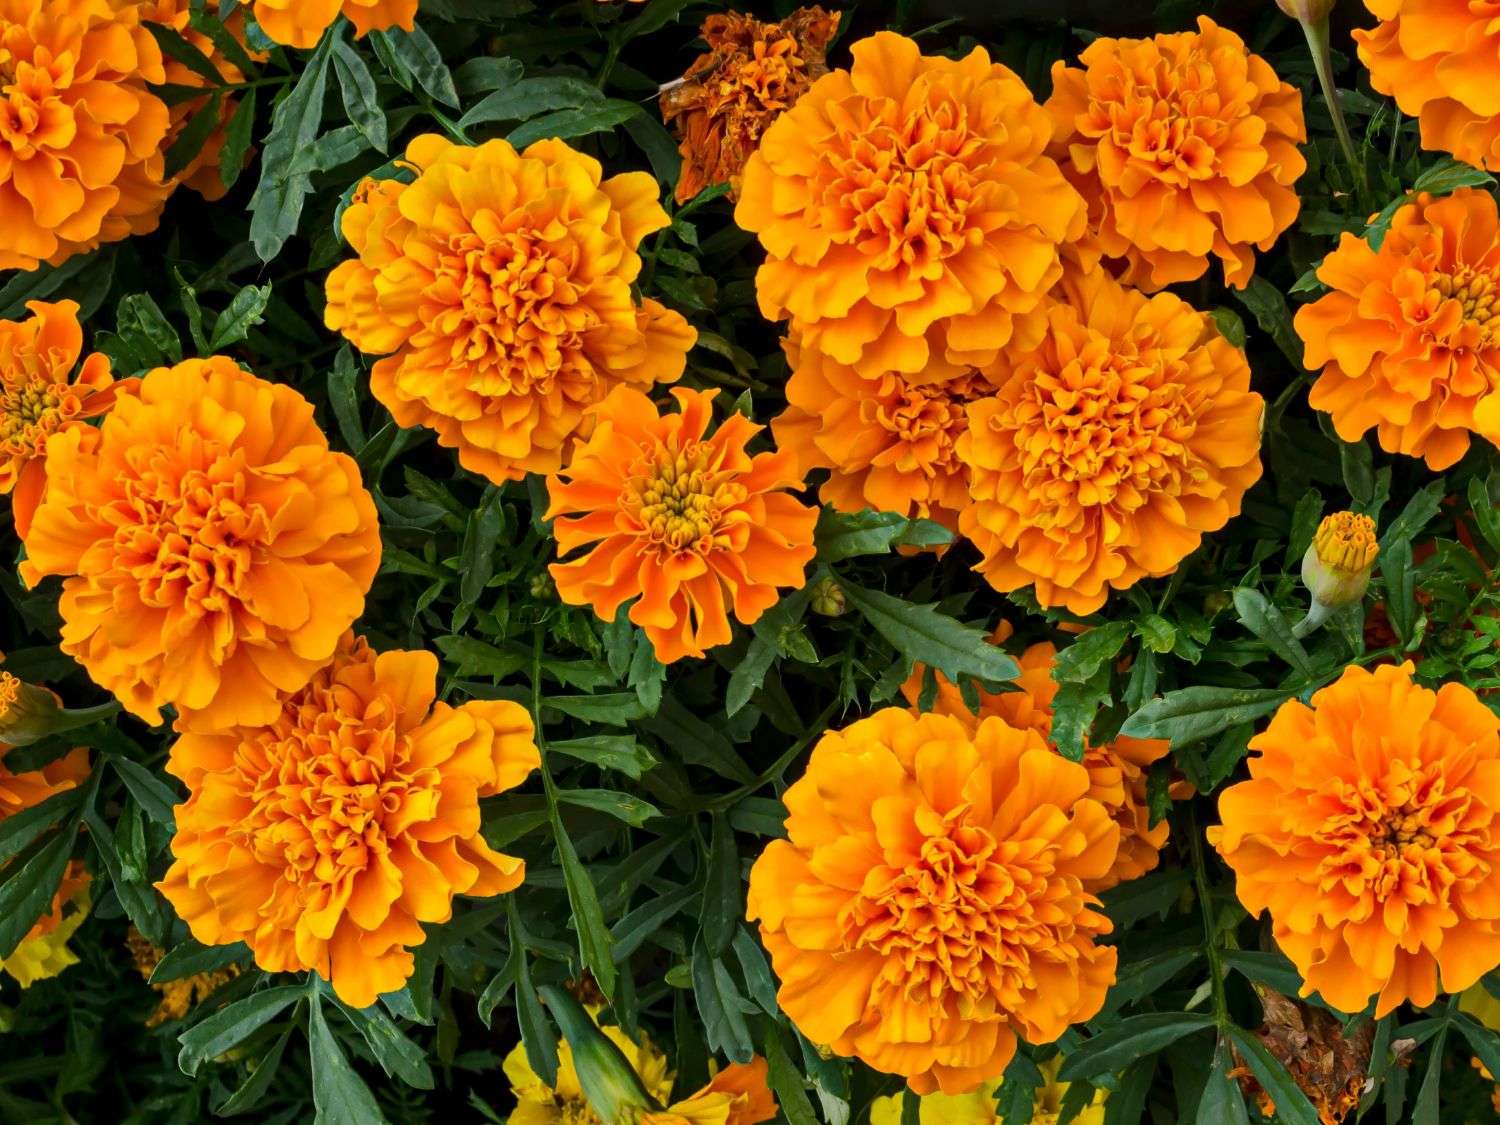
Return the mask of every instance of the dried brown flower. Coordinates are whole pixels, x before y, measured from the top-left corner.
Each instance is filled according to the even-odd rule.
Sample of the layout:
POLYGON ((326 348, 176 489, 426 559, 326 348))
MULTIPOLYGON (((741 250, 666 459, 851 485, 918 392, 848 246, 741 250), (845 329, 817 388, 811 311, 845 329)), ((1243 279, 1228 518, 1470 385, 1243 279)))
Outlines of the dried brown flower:
MULTIPOLYGON (((1374 1024, 1365 1019, 1346 1037, 1341 1021, 1327 1011, 1287 997, 1263 985, 1254 986, 1263 1006, 1264 1025, 1256 1034, 1268 1051, 1287 1069, 1317 1111, 1321 1125, 1340 1125, 1356 1106, 1368 1084, 1368 1070, 1373 1042, 1374 1024)), ((1263 1116, 1274 1117, 1274 1103, 1243 1064, 1233 1071, 1247 1094, 1258 1098, 1263 1116)))

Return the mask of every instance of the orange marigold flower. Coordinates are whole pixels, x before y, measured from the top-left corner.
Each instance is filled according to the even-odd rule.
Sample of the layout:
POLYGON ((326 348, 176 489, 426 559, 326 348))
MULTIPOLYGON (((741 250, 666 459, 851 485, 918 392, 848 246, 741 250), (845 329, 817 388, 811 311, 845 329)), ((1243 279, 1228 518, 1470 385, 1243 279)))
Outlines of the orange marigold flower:
POLYGON ((426 940, 421 924, 448 921, 455 894, 489 896, 512 890, 524 880, 524 861, 492 851, 480 834, 480 799, 517 786, 540 762, 531 721, 523 707, 509 701, 470 701, 456 708, 436 700, 437 659, 429 652, 376 651, 347 633, 332 659, 266 723, 182 736, 171 749, 168 771, 182 780, 191 795, 176 811, 175 861, 158 887, 201 942, 210 946, 245 941, 260 967, 271 972, 314 970, 325 978, 342 1001, 361 1009, 402 986, 414 968, 410 948, 426 940))
POLYGON ((678 134, 683 163, 676 190, 677 201, 686 202, 710 184, 729 183, 734 196, 742 170, 768 126, 826 72, 825 50, 839 28, 840 14, 813 7, 797 9, 780 22, 765 22, 737 12, 714 14, 705 19, 700 34, 710 50, 693 61, 680 82, 664 88, 659 101, 663 118, 678 134))
POLYGON ((559 469, 574 438, 586 435, 590 410, 616 385, 671 382, 680 376, 696 334, 679 314, 648 298, 637 305, 630 290, 642 266, 636 249, 644 236, 669 224, 653 177, 636 171, 603 180, 600 163, 557 140, 538 141, 519 154, 503 139, 468 148, 431 134, 412 141, 405 158, 417 175, 413 183, 365 180, 342 220, 344 235, 359 257, 341 264, 327 278, 326 323, 367 353, 387 355, 372 369, 371 390, 403 427, 429 425, 467 468, 497 483, 559 469))
MULTIPOLYGON (((1151 766, 1166 756, 1170 747, 1168 740, 1121 737, 1098 746, 1085 742, 1082 763, 1090 775, 1087 796, 1101 804, 1120 827, 1119 851, 1113 866, 1102 877, 1085 882, 1085 888, 1098 893, 1154 870, 1171 831, 1166 819, 1152 826, 1148 802, 1147 777, 1151 766)), ((1057 650, 1051 642, 1039 642, 1028 647, 1017 659, 1021 674, 1008 685, 1012 690, 992 693, 979 689, 979 709, 976 717, 966 704, 958 687, 940 673, 934 671, 937 693, 930 713, 952 716, 971 726, 988 717, 997 716, 1016 729, 1034 730, 1055 750, 1051 738, 1054 699, 1059 687, 1052 674, 1057 650)), ((903 694, 915 710, 919 707, 927 670, 919 664, 903 687, 903 694)))
POLYGON ((83 358, 83 336, 77 317, 79 306, 71 300, 52 304, 36 301, 27 304, 31 316, 25 321, 0 321, 0 495, 11 494, 16 531, 24 538, 45 486, 44 458, 47 439, 57 432, 109 411, 119 385, 113 382, 108 357, 94 352, 83 358))
POLYGON ((757 1054, 749 1064, 732 1064, 715 1074, 704 1088, 663 1110, 640 1112, 636 1125, 754 1125, 777 1118, 779 1106, 768 1085, 768 1062, 757 1054))
POLYGON ((1036 349, 1008 349, 999 366, 999 393, 968 406, 970 429, 959 441, 958 454, 970 467, 972 502, 960 516, 960 528, 985 555, 977 569, 1001 592, 1032 585, 1041 604, 1088 615, 1103 606, 1109 589, 1125 589, 1145 577, 1166 576, 1198 546, 1203 533, 1217 530, 1238 513, 1244 492, 1262 475, 1259 456, 1263 399, 1249 390, 1250 370, 1243 353, 1219 336, 1211 319, 1170 293, 1146 297, 1097 270, 1064 284, 1065 299, 1049 309, 1044 337, 1036 349))
POLYGON ((970 371, 937 383, 920 382, 891 371, 871 379, 815 350, 802 347, 795 329, 784 343, 792 373, 784 389, 789 407, 771 423, 779 446, 796 456, 802 476, 816 467, 832 470, 818 495, 839 511, 856 512, 869 508, 936 520, 955 529, 958 514, 969 502, 969 469, 957 452, 957 441, 968 429, 967 403, 995 393, 996 384, 982 372, 970 371))
POLYGON ((1196 32, 1157 35, 1153 40, 1097 38, 1080 54, 1081 70, 1057 61, 1052 72, 1053 92, 1046 106, 1057 125, 1053 153, 1065 157, 1068 175, 1089 202, 1090 229, 1102 254, 1119 262, 1126 282, 1150 290, 1204 275, 1213 256, 1221 260, 1226 283, 1243 289, 1254 272, 1254 249, 1268 250, 1299 214, 1299 199, 1293 186, 1307 166, 1296 146, 1307 139, 1299 91, 1280 80, 1265 60, 1249 52, 1240 36, 1200 15, 1196 32))
POLYGON ((767 130, 745 169, 735 217, 740 226, 757 234, 768 255, 756 278, 760 309, 771 320, 790 316, 804 344, 874 379, 892 371, 929 382, 990 364, 1014 332, 1016 320, 1036 310, 1061 272, 1059 245, 1084 233, 1084 204, 1044 151, 1051 137, 1050 120, 1018 77, 977 48, 963 60, 923 56, 913 40, 883 31, 854 45, 852 71, 836 70, 824 76, 767 130))
POLYGON ((331 452, 307 401, 292 388, 259 379, 223 356, 150 371, 133 395, 121 396, 102 426, 65 428, 47 442, 47 490, 26 538, 23 577, 32 585, 44 575, 62 575, 62 647, 133 714, 156 724, 162 705, 176 706, 179 730, 271 722, 280 711, 280 695, 304 687, 361 612, 381 554, 376 510, 351 457, 331 452))
POLYGON ((681 412, 665 415, 641 392, 621 386, 597 408, 597 427, 560 475, 549 477, 550 509, 560 557, 586 545, 591 549, 575 560, 556 563, 549 568, 564 603, 592 606, 603 620, 613 620, 621 604, 635 597, 628 619, 643 628, 661 662, 669 663, 731 641, 730 609, 741 623, 752 624, 779 599, 778 587, 801 588, 814 550, 812 536, 818 513, 785 493, 803 487, 791 456, 781 451, 749 455, 745 444, 763 428, 734 412, 709 436, 714 391, 673 390, 681 412))
POLYGON ((357 38, 376 30, 386 30, 398 27, 406 31, 412 31, 420 0, 254 0, 253 10, 256 21, 269 38, 282 45, 305 49, 316 46, 324 33, 342 14, 353 24, 357 38))
POLYGON ((0 0, 0 269, 33 269, 43 262, 57 264, 76 253, 154 229, 170 186, 164 184, 162 143, 169 125, 169 110, 148 88, 165 80, 162 55, 135 6, 111 0, 0 0))
POLYGON ((1298 311, 1293 323, 1305 346, 1305 365, 1322 372, 1309 394, 1312 407, 1330 413, 1337 432, 1345 441, 1357 441, 1373 426, 1384 451, 1422 457, 1432 470, 1444 470, 1457 462, 1469 448, 1471 431, 1500 443, 1500 227, 1495 199, 1485 190, 1463 189, 1439 199, 1424 193, 1397 211, 1378 252, 1363 239, 1346 233, 1316 274, 1332 291, 1298 311))
POLYGON ((1494 170, 1500 167, 1500 100, 1494 79, 1500 60, 1500 30, 1495 23, 1495 8, 1491 0, 1365 0, 1365 6, 1382 21, 1374 29, 1353 31, 1360 59, 1369 70, 1370 83, 1377 91, 1394 97, 1401 111, 1419 120, 1422 147, 1446 152, 1470 164, 1494 170))
POLYGON ((1407 1000, 1420 1007, 1434 1003, 1438 989, 1459 993, 1500 963, 1500 889, 1492 875, 1500 861, 1500 719, 1466 687, 1451 682, 1435 692, 1413 682, 1410 662, 1368 670, 1351 665, 1337 682, 1313 694, 1310 707, 1292 699, 1281 706, 1265 731, 1251 740, 1250 779, 1223 790, 1218 804, 1223 825, 1209 830, 1209 839, 1235 872, 1238 898, 1252 914, 1269 912, 1275 939, 1305 981, 1302 996, 1316 992, 1337 1009, 1358 1013, 1375 995, 1377 1020, 1407 1000))
POLYGON ((1115 976, 1116 951, 1095 942, 1112 928, 1085 884, 1104 876, 1115 860, 1119 831, 1102 805, 1087 797, 1088 771, 1048 749, 1038 734, 990 716, 971 729, 953 717, 888 708, 820 738, 804 775, 786 791, 788 840, 772 841, 751 869, 748 905, 780 980, 779 1003, 808 1039, 902 1077, 916 1093, 961 1094, 999 1077, 1015 1052, 1017 1036, 1037 1044, 1055 1041, 1071 1024, 1094 1016, 1115 976))

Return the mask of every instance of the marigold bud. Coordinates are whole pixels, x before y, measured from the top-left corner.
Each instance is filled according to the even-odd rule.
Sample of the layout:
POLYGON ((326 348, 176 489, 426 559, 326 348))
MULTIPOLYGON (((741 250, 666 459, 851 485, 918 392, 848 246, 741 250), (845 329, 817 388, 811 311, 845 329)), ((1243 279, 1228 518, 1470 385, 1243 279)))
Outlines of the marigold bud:
POLYGON ((1345 511, 1333 514, 1323 519, 1303 559, 1302 577, 1315 602, 1331 609, 1357 602, 1364 597, 1378 552, 1375 523, 1367 516, 1345 511))
POLYGON ((531 597, 540 600, 555 600, 557 596, 556 583, 546 571, 542 571, 533 575, 529 581, 528 588, 531 597))
POLYGON ((64 713, 56 697, 46 689, 23 682, 7 672, 0 672, 0 743, 13 747, 29 745, 52 733, 59 728, 64 713))
POLYGON ((1326 20, 1336 5, 1337 0, 1276 0, 1277 6, 1288 16, 1305 24, 1319 24, 1326 20))
POLYGON ((824 616, 839 617, 847 611, 847 601, 844 591, 837 581, 831 578, 826 578, 816 583, 811 592, 810 607, 814 613, 824 616))
POLYGON ((569 1046, 580 1086, 590 1106, 603 1122, 625 1125, 637 1121, 643 1113, 660 1110, 661 1106, 646 1090, 639 1075, 617 1045, 603 1033, 582 1005, 566 990, 553 984, 539 988, 542 999, 555 1019, 569 1046))

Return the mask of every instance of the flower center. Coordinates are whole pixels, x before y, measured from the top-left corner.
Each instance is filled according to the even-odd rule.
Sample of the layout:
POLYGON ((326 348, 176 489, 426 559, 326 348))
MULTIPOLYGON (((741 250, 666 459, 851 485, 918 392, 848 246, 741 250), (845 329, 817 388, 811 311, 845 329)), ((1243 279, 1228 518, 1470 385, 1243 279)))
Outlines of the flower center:
POLYGON ((644 536, 663 553, 686 551, 703 554, 728 545, 723 526, 724 513, 747 498, 747 489, 732 479, 732 474, 716 468, 714 447, 692 441, 678 453, 668 449, 645 455, 631 467, 631 473, 621 499, 621 507, 640 527, 644 536))
POLYGON ((1333 514, 1322 520, 1316 533, 1314 543, 1319 560, 1326 566, 1351 573, 1364 571, 1372 565, 1378 553, 1374 521, 1367 516, 1345 511, 1333 514))
POLYGON ((862 416, 893 435, 903 445, 905 458, 933 473, 958 471, 962 466, 956 452, 956 444, 968 427, 965 406, 970 401, 994 393, 990 384, 975 372, 938 385, 920 386, 903 385, 894 400, 868 399, 861 406, 862 416))
POLYGON ((29 380, 19 386, 0 385, 0 448, 11 453, 29 453, 39 455, 43 450, 47 436, 55 430, 61 418, 65 387, 36 380, 29 380))
POLYGON ((1431 288, 1442 301, 1456 302, 1460 310, 1463 325, 1477 330, 1478 338, 1474 345, 1478 347, 1488 346, 1500 338, 1500 295, 1500 281, 1493 270, 1479 270, 1463 264, 1450 273, 1435 273, 1430 280, 1431 288))
POLYGON ((4 719, 16 705, 20 695, 21 683, 16 677, 7 672, 0 672, 0 720, 4 719))

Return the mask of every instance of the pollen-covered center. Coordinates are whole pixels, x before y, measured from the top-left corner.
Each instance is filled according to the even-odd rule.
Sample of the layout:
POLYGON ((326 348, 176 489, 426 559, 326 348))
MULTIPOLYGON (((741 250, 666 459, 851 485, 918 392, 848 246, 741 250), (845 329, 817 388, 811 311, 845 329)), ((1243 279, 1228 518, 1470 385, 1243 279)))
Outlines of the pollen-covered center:
POLYGON ((40 453, 48 435, 55 430, 62 417, 66 387, 37 379, 27 379, 15 385, 0 382, 0 450, 9 453, 40 453))
POLYGON ((20 696, 21 684, 17 678, 8 672, 0 672, 0 719, 5 718, 16 705, 20 696))
POLYGON ((1378 552, 1375 523, 1370 517, 1346 511, 1333 514, 1322 520, 1315 535, 1314 544, 1319 559, 1325 566, 1349 572, 1362 572, 1373 563, 1378 552))
POLYGON ((680 451, 667 448, 645 452, 632 467, 620 505, 650 542, 666 553, 685 551, 706 554, 718 548, 731 546, 726 530, 725 514, 747 498, 748 490, 734 479, 735 474, 719 468, 719 453, 712 445, 690 441, 680 451))
POLYGON ((1457 337, 1458 345, 1482 348, 1500 344, 1500 271, 1460 265, 1451 272, 1437 272, 1430 279, 1430 291, 1440 323, 1436 326, 1457 337), (1453 310, 1448 316, 1456 318, 1456 323, 1442 323, 1445 307, 1453 310))

